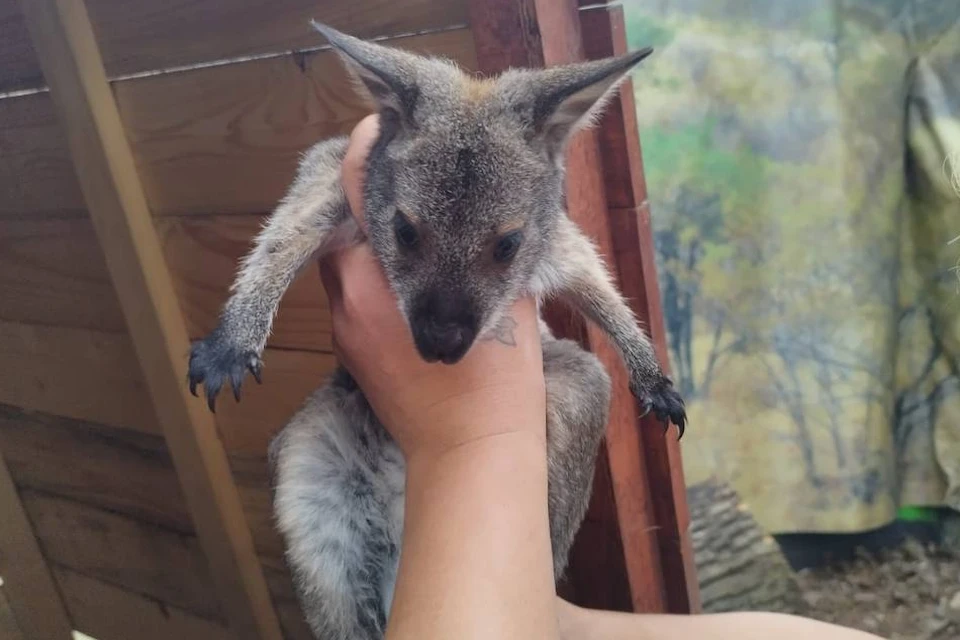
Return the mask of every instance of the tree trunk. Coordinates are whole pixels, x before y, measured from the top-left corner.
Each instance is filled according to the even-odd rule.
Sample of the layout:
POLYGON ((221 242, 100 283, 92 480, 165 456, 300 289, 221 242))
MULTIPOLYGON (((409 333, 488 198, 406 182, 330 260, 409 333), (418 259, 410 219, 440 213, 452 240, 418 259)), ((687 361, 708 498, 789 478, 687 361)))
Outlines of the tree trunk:
POLYGON ((803 613, 803 600, 794 573, 772 537, 765 534, 732 487, 715 479, 688 487, 688 498, 691 520, 691 536, 699 579, 703 612, 745 611, 773 611, 789 613, 803 613))

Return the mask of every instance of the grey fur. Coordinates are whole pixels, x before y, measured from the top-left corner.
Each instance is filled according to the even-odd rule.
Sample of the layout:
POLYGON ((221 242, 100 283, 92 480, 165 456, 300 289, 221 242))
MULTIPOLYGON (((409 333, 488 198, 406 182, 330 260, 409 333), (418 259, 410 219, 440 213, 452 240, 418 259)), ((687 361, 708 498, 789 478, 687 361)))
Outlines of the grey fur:
MULTIPOLYGON (((571 135, 594 119, 631 68, 650 53, 646 50, 611 59, 544 70, 510 70, 496 79, 472 80, 449 61, 425 58, 352 38, 318 24, 381 115, 381 132, 368 157, 364 198, 369 241, 393 288, 421 355, 427 360, 458 361, 476 340, 502 335, 508 307, 520 296, 560 297, 607 332, 628 367, 631 388, 644 407, 684 428, 684 404, 660 369, 651 345, 616 288, 594 246, 565 214, 563 150, 571 135), (498 249, 512 235, 513 258, 498 249)), ((324 640, 381 638, 392 595, 403 518, 404 460, 346 371, 341 370, 313 395, 271 444, 270 458, 276 475, 275 511, 304 610, 315 635, 324 640)), ((190 364, 191 391, 202 383, 211 409, 222 386, 229 381, 238 400, 247 369, 260 379, 260 358, 282 295, 304 263, 339 245, 363 240, 347 207, 338 174, 347 141, 342 138, 319 143, 305 156, 290 191, 268 221, 242 265, 217 329, 193 346, 190 364)), ((599 361, 574 343, 555 339, 541 322, 548 405, 549 508, 556 574, 559 578, 588 503, 596 453, 607 418, 611 382, 599 361)))
MULTIPOLYGON (((318 389, 271 444, 270 457, 275 476, 275 512, 279 530, 284 537, 301 607, 314 634, 321 640, 373 640, 382 638, 392 596, 401 542, 404 501, 404 463, 401 453, 371 411, 363 395, 344 370, 337 371, 332 382, 318 389)), ((586 512, 591 492, 596 452, 604 432, 609 408, 609 378, 597 358, 570 341, 555 339, 546 332, 542 334, 548 412, 547 419, 549 510, 555 574, 561 577, 576 532, 586 512)))

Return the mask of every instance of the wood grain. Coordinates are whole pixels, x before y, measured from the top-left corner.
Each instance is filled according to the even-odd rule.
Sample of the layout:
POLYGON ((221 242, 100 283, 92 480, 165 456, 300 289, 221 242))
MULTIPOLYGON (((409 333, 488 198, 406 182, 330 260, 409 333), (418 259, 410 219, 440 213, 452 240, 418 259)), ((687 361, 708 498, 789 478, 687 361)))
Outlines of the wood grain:
MULTIPOLYGON (((347 133, 370 110, 355 94, 335 54, 325 51, 303 56, 287 56, 114 83, 113 90, 151 211, 156 215, 262 213, 272 211, 292 180, 301 153, 322 139, 347 133)), ((70 159, 65 137, 54 115, 49 93, 0 100, 0 216, 33 217, 82 216, 86 208, 70 159)), ((469 71, 477 68, 472 36, 468 28, 391 40, 390 45, 453 58, 469 71)))
MULTIPOLYGON (((642 166, 638 131, 635 113, 636 107, 632 80, 628 78, 606 108, 602 125, 597 130, 603 154, 604 167, 603 176, 608 205, 612 208, 634 207, 645 201, 647 196, 643 172, 634 169, 642 166)), ((581 11, 580 16, 585 54, 589 60, 624 54, 628 52, 622 6, 581 11)), ((642 63, 635 73, 644 73, 648 63, 642 63)))
MULTIPOLYGON (((124 318, 91 222, 85 218, 52 218, 0 219, 0 320, 119 333, 126 331, 124 318)), ((263 216, 207 216, 157 218, 156 225, 165 258, 170 269, 191 340, 201 338, 214 328, 241 258, 248 250, 263 221, 263 216)), ((315 269, 305 269, 284 297, 268 346, 326 352, 331 351, 330 320, 324 292, 315 269)))
MULTIPOLYGON (((378 37, 445 28, 467 21, 463 0, 365 0, 361 3, 345 0, 325 0, 322 5, 313 0, 219 0, 188 0, 165 4, 162 10, 147 0, 88 0, 88 7, 109 77, 233 58, 316 47, 323 44, 322 38, 309 27, 309 19, 317 19, 345 32, 362 37, 378 37)), ((43 77, 20 10, 15 0, 0 0, 0 92, 43 86, 43 77)))
POLYGON ((224 624, 196 616, 179 608, 62 567, 58 566, 53 569, 56 580, 77 630, 99 640, 232 640, 232 636, 224 624))
POLYGON ((170 530, 81 503, 27 489, 21 492, 24 507, 46 556, 50 562, 75 570, 83 574, 173 605, 208 619, 223 620, 215 586, 211 578, 206 559, 195 537, 170 530))
POLYGON ((89 329, 118 333, 125 332, 125 322, 90 220, 84 216, 79 218, 26 218, 22 219, 0 218, 0 320, 24 323, 89 329))
MULTIPOLYGON (((596 521, 618 529, 623 551, 623 558, 606 568, 614 576, 623 571, 630 588, 630 608, 635 611, 665 611, 665 577, 659 556, 656 515, 653 510, 652 494, 658 489, 649 477, 637 427, 638 406, 629 388, 629 379, 619 356, 598 327, 586 323, 583 336, 584 344, 598 356, 611 376, 613 390, 605 445, 612 493, 598 496, 591 508, 596 521)), ((608 214, 599 140, 596 132, 591 130, 580 133, 569 145, 567 151, 567 203, 569 215, 597 245, 612 274, 618 270, 613 249, 614 236, 608 214)), ((540 1, 538 7, 547 64, 563 64, 585 59, 576 2, 566 0, 556 5, 540 1)), ((593 573, 596 580, 597 552, 578 544, 571 559, 572 571, 584 570, 593 573)), ((599 592, 586 590, 587 606, 607 606, 595 600, 599 592)), ((621 604, 620 599, 609 606, 621 604)))
POLYGON ((25 26, 23 17, 16 0, 0 0, 0 92, 26 89, 43 85, 43 78, 25 26))
MULTIPOLYGON (((129 336, 124 334, 14 323, 0 321, 0 360, 11 365, 0 368, 0 402, 36 411, 150 433, 161 433, 129 336)), ((236 404, 231 396, 222 398, 215 420, 218 439, 231 451, 262 454, 271 436, 284 425, 312 391, 321 385, 337 364, 331 354, 268 348, 264 356, 264 385, 257 385, 247 380, 242 403, 236 404)), ((182 356, 185 363, 187 354, 185 349, 182 356)))
POLYGON ((0 442, 12 476, 17 486, 63 497, 141 520, 183 533, 193 533, 193 526, 181 491, 177 482, 172 460, 161 436, 121 429, 0 405, 0 442))
POLYGON ((68 0, 25 0, 21 6, 71 152, 71 157, 125 317, 154 408, 177 467, 178 475, 212 574, 215 593, 224 610, 233 633, 248 640, 280 640, 282 633, 263 575, 214 421, 184 387, 189 342, 173 285, 160 248, 134 162, 106 76, 85 4, 68 0))
MULTIPOLYGON (((204 337, 214 328, 236 273, 239 261, 248 251, 263 222, 263 216, 251 215, 232 216, 202 216, 157 218, 155 222, 184 314, 189 335, 193 339, 204 337)), ((278 348, 308 350, 329 353, 331 349, 331 327, 327 300, 316 269, 304 269, 284 296, 267 346, 278 348)))
MULTIPOLYGON (((153 215, 260 213, 272 210, 291 181, 301 153, 319 140, 349 132, 370 109, 356 96, 337 56, 329 50, 306 56, 290 56, 117 83, 113 89, 153 215)), ((390 45, 419 52, 453 57, 469 70, 475 66, 470 30, 460 30, 393 40, 390 45)))
POLYGON ((47 557, 52 562, 106 582, 149 596, 212 620, 223 620, 214 584, 196 537, 179 533, 77 502, 26 489, 21 492, 24 507, 47 557))
POLYGON ((440 29, 467 22, 463 0, 325 0, 319 3, 315 0, 185 0, 159 8, 149 0, 88 0, 89 10, 102 52, 106 69, 110 76, 229 58, 317 47, 325 42, 308 24, 312 18, 350 34, 366 38, 440 29))
POLYGON ((159 432, 151 401, 146 390, 132 345, 127 335, 5 322, 0 322, 0 360, 6 364, 0 368, 0 402, 39 411, 149 432, 159 432))
POLYGON ((35 538, 35 534, 0 449, 0 575, 4 577, 3 596, 13 613, 19 630, 27 640, 70 640, 72 625, 47 564, 35 538))
MULTIPOLYGON (((15 483, 20 487, 66 498, 184 534, 194 534, 194 527, 177 480, 172 459, 162 437, 98 424, 43 414, 0 405, 0 445, 15 483)), ((265 455, 238 455, 230 461, 258 553, 274 561, 282 561, 282 545, 272 523, 270 485, 265 455)))
POLYGON ((264 358, 263 385, 256 385, 248 378, 244 386, 243 400, 237 404, 229 394, 219 400, 216 418, 219 429, 219 436, 227 450, 232 453, 263 454, 270 439, 302 405, 307 396, 325 381, 336 366, 335 358, 330 354, 272 349, 267 351, 264 358))
MULTIPOLYGON (((669 374, 669 358, 656 269, 654 240, 642 165, 642 156, 637 128, 632 88, 628 82, 600 122, 599 133, 603 153, 600 157, 610 209, 608 215, 621 289, 636 314, 651 336, 664 371, 669 374)), ((652 509, 657 525, 657 536, 663 573, 667 612, 675 613, 697 612, 700 608, 699 590, 690 532, 690 524, 680 450, 675 428, 665 433, 652 415, 638 421, 646 465, 652 509)), ((595 58, 621 54, 628 51, 622 7, 580 12, 588 57, 595 58)))
POLYGON ((85 215, 85 207, 66 144, 66 139, 54 113, 53 104, 49 92, 18 97, 0 99, 0 217, 46 216, 77 217, 85 215))
MULTIPOLYGON (((22 491, 24 505, 48 560, 54 566, 158 602, 165 606, 172 606, 207 622, 223 623, 223 616, 205 558, 196 536, 184 534, 79 502, 27 489, 22 491)), ((299 638, 296 621, 299 612, 288 573, 280 560, 266 559, 263 565, 272 600, 284 610, 287 625, 299 638)))
MULTIPOLYGON (((93 510, 87 513, 105 512, 135 523, 134 531, 168 540, 166 547, 176 546, 178 539, 196 545, 194 528, 179 486, 171 457, 162 437, 37 413, 28 413, 14 407, 0 406, 0 446, 8 462, 11 476, 18 487, 44 497, 58 498, 93 510)), ((269 473, 264 455, 236 455, 231 458, 231 466, 258 554, 286 638, 311 639, 296 600, 284 558, 284 548, 273 522, 269 473)), ((96 621, 95 612, 89 612, 85 620, 96 621)), ((121 530, 129 533, 129 525, 121 530)))
POLYGON ((543 67, 543 46, 538 25, 535 4, 532 0, 471 0, 467 2, 471 28, 473 29, 478 72, 492 76, 512 67, 543 67))
POLYGON ((12 608, 10 607, 7 595, 4 590, 2 582, 0 582, 0 639, 7 640, 25 640, 17 624, 12 608))

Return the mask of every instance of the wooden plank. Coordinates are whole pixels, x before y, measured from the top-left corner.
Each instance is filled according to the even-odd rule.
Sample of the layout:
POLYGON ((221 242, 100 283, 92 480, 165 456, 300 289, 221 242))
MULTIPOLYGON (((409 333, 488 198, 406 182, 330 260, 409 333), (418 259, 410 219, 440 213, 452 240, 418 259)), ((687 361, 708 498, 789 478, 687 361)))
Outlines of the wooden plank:
POLYGON ((0 579, 0 639, 5 640, 25 640, 18 626, 11 607, 3 587, 2 577, 0 579))
MULTIPOLYGON (((197 538, 79 502, 26 489, 22 492, 24 504, 48 559, 53 565, 175 608, 206 621, 219 622, 223 620, 212 581, 197 538)), ((264 559, 264 569, 274 602, 283 607, 287 626, 296 634, 296 618, 300 616, 289 575, 281 559, 264 559)))
POLYGON ((0 453, 0 574, 3 578, 4 593, 9 597, 9 605, 15 617, 17 626, 27 640, 70 640, 72 626, 62 600, 39 547, 33 531, 1 452, 0 453))
MULTIPOLYGON (((148 201, 154 215, 264 213, 272 210, 291 182, 301 153, 321 139, 349 132, 369 110, 355 94, 339 60, 329 50, 303 56, 287 56, 114 83, 113 89, 148 201)), ((60 125, 55 119, 49 94, 39 94, 0 101, 0 216, 83 216, 86 209, 60 125)), ((468 70, 476 67, 472 35, 466 28, 445 32, 391 40, 391 45, 454 58, 468 70)))
MULTIPOLYGON (((147 530, 150 539, 159 537, 168 541, 165 546, 178 548, 183 540, 196 547, 193 525, 177 483, 172 460, 161 437, 0 406, 0 447, 4 452, 13 480, 17 486, 41 496, 66 499, 97 514, 101 511, 134 523, 133 531, 147 530)), ((265 456, 239 455, 231 458, 231 465, 258 553, 286 638, 311 639, 295 597, 285 561, 282 541, 274 526, 270 480, 265 456)), ((148 546, 135 538, 122 541, 124 545, 148 546)), ((92 520, 104 524, 99 515, 92 520)))
POLYGON ((24 488, 21 492, 23 504, 48 561, 97 579, 173 605, 207 619, 224 620, 206 561, 195 536, 184 534, 77 502, 24 488))
POLYGON ((537 21, 535 3, 529 0, 493 0, 486 2, 479 0, 469 0, 468 12, 474 36, 477 64, 477 70, 484 74, 493 75, 512 67, 543 67, 543 46, 537 21))
POLYGON ((118 333, 126 332, 124 319, 90 220, 83 218, 48 218, 0 219, 0 320, 22 323, 90 329, 118 333))
MULTIPOLYGON (((633 207, 645 202, 647 198, 635 111, 636 107, 632 79, 627 79, 616 98, 611 101, 605 112, 605 116, 597 131, 602 149, 604 164, 603 177, 609 208, 633 207)), ((580 15, 584 49, 587 58, 594 59, 623 54, 628 52, 622 6, 582 11, 580 15)))
POLYGON ((27 412, 0 404, 0 442, 12 477, 18 487, 60 496, 186 534, 193 533, 194 529, 167 449, 162 437, 34 412, 27 412))
POLYGON ((159 431, 150 398, 142 379, 133 348, 127 335, 4 322, 0 322, 0 360, 7 365, 0 368, 0 402, 39 411, 150 432, 159 431))
POLYGON ((324 0, 321 4, 314 0, 183 0, 160 8, 149 0, 88 0, 89 13, 96 32, 107 71, 110 76, 232 58, 317 47, 324 42, 309 25, 310 19, 317 19, 347 33, 361 37, 378 37, 447 28, 466 21, 464 0, 324 0))
MULTIPOLYGON (((0 405, 0 447, 4 452, 11 474, 17 486, 63 497, 185 534, 194 534, 194 528, 182 493, 177 483, 173 463, 166 445, 160 436, 38 413, 28 413, 16 408, 0 405)), ((237 455, 231 459, 231 467, 239 490, 258 554, 276 561, 282 561, 283 548, 273 524, 269 476, 265 456, 261 455, 237 455)))
MULTIPOLYGON (((252 215, 231 216, 201 216, 157 218, 155 222, 163 247, 164 254, 173 276, 190 337, 194 339, 204 337, 214 329, 236 272, 239 260, 246 254, 263 223, 263 217, 252 215)), ((284 296, 267 346, 279 348, 331 352, 331 328, 328 304, 316 269, 304 269, 284 296)))
POLYGON ((213 576, 215 590, 221 601, 232 631, 240 638, 281 640, 282 632, 265 583, 215 423, 199 402, 192 401, 184 384, 189 343, 171 279, 164 262, 132 156, 123 131, 84 3, 70 0, 25 0, 21 5, 61 122, 64 127, 77 174, 112 276, 159 421, 163 428, 213 576))
MULTIPOLYGON (((31 218, 21 219, 0 218, 0 320, 119 333, 126 331, 125 321, 91 222, 88 218, 31 218)), ((263 221, 263 216, 206 216, 157 218, 156 225, 166 260, 170 268, 191 339, 201 338, 213 329, 236 272, 238 261, 248 250, 263 221)), ((306 268, 284 297, 268 347, 331 352, 329 309, 316 270, 306 268)))
MULTIPOLYGON (((464 0, 369 0, 359 3, 348 0, 325 0, 321 6, 314 0, 286 0, 228 1, 187 0, 165 5, 161 11, 150 0, 89 0, 89 12, 97 34, 107 72, 110 77, 234 58, 313 48, 324 43, 309 26, 309 19, 318 19, 345 32, 362 37, 378 37, 447 28, 466 22, 464 0)), ((0 92, 44 86, 44 81, 21 11, 14 0, 1 0, 0 5, 0 92)))
MULTIPOLYGON (((160 433, 160 427, 129 336, 124 334, 4 322, 0 320, 0 359, 12 365, 0 368, 0 402, 36 411, 150 433, 160 433)), ((248 386, 242 404, 235 404, 231 398, 222 402, 216 417, 217 437, 229 451, 263 454, 270 439, 300 407, 307 396, 322 383, 335 367, 335 359, 331 354, 269 348, 264 355, 264 384, 248 386)))
MULTIPOLYGON (((605 608, 656 611, 664 609, 659 560, 645 466, 636 429, 637 406, 628 388, 626 374, 619 359, 596 328, 585 324, 565 310, 551 309, 548 318, 559 334, 577 339, 598 355, 613 378, 613 394, 604 453, 598 460, 595 491, 586 521, 572 551, 569 570, 572 593, 582 605, 605 608), (629 586, 628 595, 620 590, 629 586)), ((498 0, 491 2, 476 0, 470 4, 479 67, 488 74, 502 70, 504 64, 538 67, 583 60, 576 6, 573 1, 522 0, 498 0), (504 57, 503 48, 513 52, 504 57)), ((603 254, 612 256, 610 231, 606 218, 606 203, 602 180, 598 172, 599 154, 595 133, 586 132, 571 143, 567 156, 567 204, 572 218, 597 242, 603 254)))
POLYGON ((0 0, 0 93, 42 86, 43 80, 36 57, 29 39, 22 14, 15 0, 0 0))
POLYGON ((66 139, 54 113, 53 103, 48 92, 0 99, 0 217, 33 215, 65 217, 85 217, 85 208, 66 145, 66 139))
POLYGON ((53 570, 55 577, 77 630, 99 640, 232 640, 232 636, 224 624, 198 617, 178 608, 56 565, 53 570))
MULTIPOLYGON (((113 88, 153 215, 260 213, 272 210, 291 182, 301 153, 319 140, 348 132, 370 109, 357 97, 336 54, 326 51, 306 56, 291 56, 118 83, 113 88)), ((391 46, 452 57, 469 69, 474 67, 473 44, 469 30, 461 30, 393 40, 391 46)))
MULTIPOLYGON (((669 359, 656 270, 654 241, 643 171, 632 84, 627 82, 599 125, 602 154, 600 158, 610 210, 608 216, 622 291, 630 301, 634 311, 649 331, 664 369, 669 373, 669 359)), ((674 430, 664 434, 652 415, 640 421, 642 448, 646 461, 648 484, 656 489, 650 496, 657 524, 657 535, 664 578, 667 610, 672 613, 697 612, 700 607, 697 575, 694 560, 680 449, 674 430)), ((624 53, 628 51, 622 6, 580 12, 587 56, 593 59, 624 53)))

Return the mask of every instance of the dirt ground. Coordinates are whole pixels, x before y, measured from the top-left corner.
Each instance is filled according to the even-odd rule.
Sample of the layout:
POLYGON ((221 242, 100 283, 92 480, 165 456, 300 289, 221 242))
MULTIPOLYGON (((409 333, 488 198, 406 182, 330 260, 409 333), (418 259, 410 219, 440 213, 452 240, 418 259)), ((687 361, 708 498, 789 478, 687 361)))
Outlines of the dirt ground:
POLYGON ((868 631, 892 640, 960 640, 960 555, 935 546, 909 541, 900 547, 872 556, 863 554, 852 562, 838 566, 800 571, 798 578, 808 610, 807 615, 818 619, 868 631))

